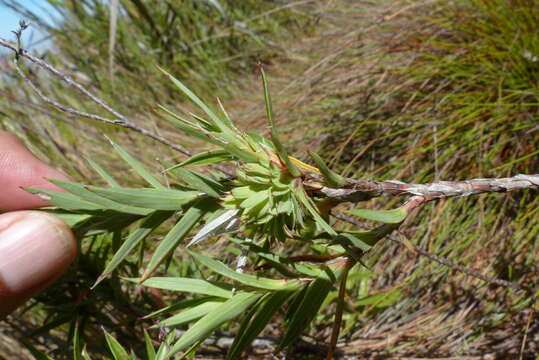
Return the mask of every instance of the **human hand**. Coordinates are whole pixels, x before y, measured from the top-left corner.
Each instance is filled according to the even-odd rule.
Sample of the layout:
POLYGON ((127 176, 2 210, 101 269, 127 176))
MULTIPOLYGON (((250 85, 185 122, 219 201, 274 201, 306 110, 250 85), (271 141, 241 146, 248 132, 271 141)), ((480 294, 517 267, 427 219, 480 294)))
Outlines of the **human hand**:
POLYGON ((64 272, 75 257, 77 248, 74 236, 68 226, 55 216, 44 212, 25 210, 46 206, 45 202, 33 195, 21 189, 21 187, 32 187, 59 190, 46 179, 67 179, 64 175, 38 160, 24 145, 18 138, 6 132, 0 131, 0 212, 9 211, 0 215, 0 320, 34 295, 48 286, 64 272))

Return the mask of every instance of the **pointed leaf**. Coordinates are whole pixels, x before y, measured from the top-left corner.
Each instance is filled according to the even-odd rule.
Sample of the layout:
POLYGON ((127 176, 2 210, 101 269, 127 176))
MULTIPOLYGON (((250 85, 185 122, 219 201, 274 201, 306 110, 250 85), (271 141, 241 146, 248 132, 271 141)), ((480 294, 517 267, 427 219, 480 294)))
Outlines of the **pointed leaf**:
POLYGON ((298 280, 278 280, 260 277, 236 272, 224 264, 208 257, 189 251, 189 254, 193 256, 196 260, 212 270, 226 277, 251 287, 272 290, 279 290, 298 287, 302 283, 298 280))
POLYGON ((83 200, 76 196, 68 193, 50 190, 46 189, 30 188, 25 188, 24 190, 36 195, 51 204, 64 209, 83 211, 92 211, 101 210, 102 207, 93 203, 83 200))
POLYGON ((316 315, 325 299, 332 288, 332 285, 328 278, 322 277, 316 279, 308 285, 305 295, 293 314, 291 320, 280 344, 278 348, 283 348, 289 346, 305 329, 309 325, 316 315))
POLYGON ((160 321, 160 326, 172 327, 182 325, 199 319, 223 304, 223 301, 208 301, 190 308, 175 315, 164 320, 160 321))
POLYGON ((231 160, 232 158, 227 151, 221 149, 217 149, 199 153, 180 163, 171 168, 166 171, 174 169, 177 167, 192 166, 197 166, 208 165, 212 164, 231 160))
MULTIPOLYGON (((175 277, 153 277, 142 282, 143 286, 168 290, 173 291, 184 292, 194 294, 198 294, 214 296, 224 298, 232 298, 232 286, 228 284, 220 282, 203 280, 201 279, 183 278, 175 277)), ((128 279, 131 281, 140 282, 140 279, 128 279)))
POLYGON ((144 329, 144 336, 146 351, 147 356, 147 360, 155 360, 156 358, 156 354, 155 349, 153 345, 152 341, 146 329, 144 329))
POLYGON ((271 128, 271 134, 272 140, 276 150, 277 151, 282 162, 286 165, 288 170, 293 177, 299 177, 301 173, 295 164, 291 162, 286 151, 279 138, 278 135, 273 117, 272 104, 271 96, 269 91, 269 87, 267 81, 264 70, 261 67, 261 73, 263 82, 265 101, 267 117, 271 128))
POLYGON ((152 256, 148 265, 142 278, 145 279, 150 276, 166 257, 170 255, 175 248, 180 245, 183 240, 187 237, 192 228, 196 225, 207 210, 206 207, 207 202, 202 202, 189 208, 175 226, 170 231, 160 243, 152 256))
POLYGON ((150 184, 154 187, 158 189, 165 189, 167 188, 163 185, 152 175, 133 157, 121 147, 117 144, 112 141, 113 140, 108 139, 111 144, 119 155, 132 167, 134 171, 150 184))
POLYGON ((207 338, 211 332, 215 330, 224 323, 233 319, 241 314, 260 298, 261 294, 240 292, 238 293, 215 309, 199 320, 190 328, 182 336, 173 346, 168 355, 171 356, 180 351, 184 350, 190 346, 207 338))
POLYGON ((51 179, 50 182, 66 190, 70 193, 86 201, 99 205, 104 209, 113 210, 122 213, 141 215, 145 216, 152 212, 151 210, 143 208, 122 204, 100 196, 95 193, 88 190, 85 185, 73 182, 60 180, 51 179))
POLYGON ((406 219, 408 212, 404 207, 400 207, 395 209, 389 210, 379 210, 361 209, 357 209, 346 211, 347 213, 370 220, 391 224, 395 224, 400 223, 406 219))
POLYGON ((313 152, 308 152, 313 160, 324 177, 327 184, 332 187, 342 187, 345 183, 345 179, 340 175, 336 173, 330 169, 319 155, 313 152))
POLYGON ((111 175, 110 175, 98 164, 91 159, 90 158, 86 158, 86 160, 95 171, 112 187, 118 187, 120 186, 111 175))
POLYGON ((238 334, 235 338, 231 348, 227 355, 227 359, 231 360, 240 358, 241 353, 249 346, 262 331, 272 318, 277 311, 282 308, 293 293, 290 291, 278 291, 276 292, 266 294, 263 299, 257 307, 256 313, 242 324, 243 326, 239 329, 238 334))
POLYGON ((136 188, 101 188, 87 185, 87 189, 99 195, 120 203, 149 209, 166 210, 180 210, 185 204, 190 202, 204 194, 196 191, 186 191, 170 189, 136 188))
POLYGON ((205 112, 210 118, 216 126, 224 132, 229 132, 231 128, 224 123, 205 103, 188 88, 184 84, 162 68, 158 69, 165 74, 188 98, 205 112))
POLYGON ((121 346, 119 342, 107 332, 105 330, 105 338, 109 348, 114 358, 114 360, 130 360, 131 358, 125 349, 121 346))
POLYGON ((173 213, 169 211, 155 211, 143 221, 143 223, 129 235, 115 254, 103 272, 92 287, 93 288, 116 268, 131 252, 134 248, 150 234, 160 225, 171 216, 173 213))
POLYGON ((224 188, 222 184, 212 179, 211 178, 190 170, 182 168, 176 168, 171 171, 176 175, 185 183, 196 189, 201 191, 212 197, 216 198, 220 198, 224 188))

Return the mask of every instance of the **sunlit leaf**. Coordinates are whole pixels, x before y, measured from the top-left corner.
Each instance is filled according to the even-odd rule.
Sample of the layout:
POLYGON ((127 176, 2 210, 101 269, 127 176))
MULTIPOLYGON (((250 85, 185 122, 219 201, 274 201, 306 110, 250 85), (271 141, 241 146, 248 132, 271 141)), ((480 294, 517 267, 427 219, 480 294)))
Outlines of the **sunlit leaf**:
POLYGON ((186 191, 170 189, 135 188, 103 188, 91 186, 87 186, 87 189, 111 200, 121 203, 144 208, 162 210, 180 210, 185 204, 194 200, 202 195, 199 191, 186 191))
POLYGON ((309 154, 315 163, 322 174, 327 184, 332 187, 342 187, 345 183, 345 179, 340 175, 330 169, 319 155, 313 152, 309 152, 309 154))
POLYGON ((82 184, 67 181, 50 179, 50 182, 78 197, 86 201, 99 205, 104 209, 113 210, 122 213, 141 215, 147 215, 153 211, 151 210, 119 203, 107 198, 99 196, 94 192, 90 191, 82 184))
POLYGON ((228 360, 238 359, 241 354, 255 339, 265 327, 279 309, 280 310, 294 292, 288 291, 276 291, 276 292, 266 294, 259 304, 257 304, 256 313, 246 319, 239 330, 238 334, 235 338, 231 348, 226 356, 228 360))
POLYGON ((210 150, 205 152, 197 153, 197 154, 167 170, 171 170, 177 167, 192 166, 196 166, 209 165, 222 162, 231 160, 232 158, 229 153, 224 150, 219 149, 215 150, 210 150))
POLYGON ((403 207, 390 210, 379 210, 361 209, 357 209, 346 211, 348 213, 352 215, 364 218, 369 220, 376 221, 384 223, 392 224, 401 223, 405 219, 409 212, 403 207))
POLYGON ((150 276, 166 257, 170 255, 175 248, 180 245, 183 240, 185 239, 191 230, 199 221, 209 209, 207 207, 207 201, 204 201, 190 207, 159 244, 151 258, 142 278, 145 279, 150 276))
POLYGON ((279 347, 282 348, 289 346, 305 329, 309 325, 316 315, 325 299, 332 288, 332 284, 327 277, 321 277, 316 279, 309 284, 300 304, 297 307, 291 317, 291 319, 279 347))
MULTIPOLYGON (((215 296, 223 298, 228 298, 232 297, 232 286, 228 284, 220 282, 198 279, 174 277, 155 277, 145 280, 142 284, 143 286, 168 290, 196 294, 215 296)), ((140 282, 140 279, 128 279, 132 281, 140 282)))
POLYGON ((253 293, 239 292, 230 299, 223 303, 218 307, 196 322, 192 327, 187 330, 173 346, 168 355, 172 355, 187 348, 192 345, 205 339, 208 335, 222 324, 235 318, 243 313, 254 303, 260 298, 261 294, 257 293, 253 293))
POLYGON ((167 219, 174 213, 167 211, 155 211, 143 221, 141 225, 130 234, 115 254, 103 272, 99 277, 93 286, 94 287, 107 276, 130 254, 133 249, 167 219))
POLYGON ((158 189, 166 189, 166 187, 160 183, 157 179, 146 170, 139 162, 120 146, 109 139, 109 141, 121 157, 132 167, 134 171, 150 184, 154 187, 158 189))
POLYGON ((196 306, 192 307, 164 320, 160 321, 160 326, 172 327, 177 326, 197 320, 204 316, 218 307, 222 305, 223 301, 206 301, 196 306))
POLYGON ((118 341, 107 332, 105 330, 105 338, 109 348, 114 358, 114 360, 131 360, 131 357, 126 350, 122 347, 118 341))
POLYGON ((282 289, 298 287, 300 285, 300 281, 296 280, 278 280, 260 277, 236 272, 224 264, 208 257, 189 251, 189 252, 196 260, 209 268, 213 271, 218 273, 226 277, 251 287, 272 290, 282 290, 282 289))

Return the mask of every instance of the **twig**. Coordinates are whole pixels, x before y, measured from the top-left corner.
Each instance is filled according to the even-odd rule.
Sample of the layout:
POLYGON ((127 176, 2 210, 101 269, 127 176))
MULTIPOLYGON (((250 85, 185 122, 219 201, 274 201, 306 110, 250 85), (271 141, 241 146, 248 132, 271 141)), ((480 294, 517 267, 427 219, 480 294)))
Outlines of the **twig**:
MULTIPOLYGON (((446 259, 430 253, 414 244, 408 243, 404 243, 403 241, 395 239, 390 236, 388 236, 390 240, 404 246, 409 249, 411 244, 412 249, 417 253, 428 258, 433 261, 451 268, 452 269, 463 273, 471 277, 477 278, 490 284, 521 290, 526 290, 516 283, 494 278, 483 275, 476 271, 454 263, 446 259)), ((409 213, 414 209, 425 202, 420 196, 413 198, 403 206, 408 208, 409 213)), ((331 215, 340 220, 356 225, 363 225, 353 218, 345 215, 333 212, 331 215)))
POLYGON ((453 197, 461 197, 485 193, 506 192, 518 190, 529 189, 539 190, 539 174, 526 175, 520 174, 513 177, 505 178, 476 179, 461 181, 442 181, 423 184, 409 184, 399 181, 393 180, 380 182, 376 181, 347 179, 347 184, 342 188, 337 189, 324 186, 319 174, 309 173, 305 182, 305 186, 316 192, 320 196, 330 199, 335 202, 357 202, 369 200, 383 195, 402 196, 420 196, 426 201, 430 201, 453 197))
MULTIPOLYGON (((69 114, 123 127, 132 130, 157 141, 187 156, 191 156, 193 154, 182 146, 171 142, 165 138, 149 130, 139 126, 124 115, 114 109, 79 83, 74 80, 69 76, 61 72, 43 60, 30 54, 22 48, 20 39, 22 32, 29 25, 25 22, 21 20, 19 29, 14 32, 17 39, 17 45, 0 38, 0 46, 8 48, 14 51, 16 55, 14 62, 17 72, 38 96, 42 100, 59 110, 69 114), (38 88, 24 73, 19 66, 19 61, 21 57, 29 60, 38 66, 46 70, 80 92, 103 109, 113 115, 116 119, 109 118, 95 114, 89 113, 71 108, 49 98, 44 95, 38 88)), ((229 176, 234 176, 229 170, 221 166, 214 166, 222 172, 229 176)))
POLYGON ((342 275, 340 281, 339 292, 337 300, 337 304, 335 314, 330 341, 330 343, 328 347, 328 351, 326 356, 326 360, 333 360, 336 347, 342 323, 342 319, 344 307, 344 301, 346 290, 346 284, 348 275, 351 268, 355 263, 355 261, 351 259, 348 259, 343 270, 342 275))

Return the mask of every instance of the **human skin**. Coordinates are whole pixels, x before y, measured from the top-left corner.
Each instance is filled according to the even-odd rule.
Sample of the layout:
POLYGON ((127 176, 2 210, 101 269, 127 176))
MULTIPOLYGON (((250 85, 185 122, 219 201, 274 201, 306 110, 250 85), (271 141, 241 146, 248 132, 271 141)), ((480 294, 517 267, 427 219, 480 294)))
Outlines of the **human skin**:
POLYGON ((77 248, 75 238, 69 227, 58 218, 53 215, 31 209, 47 206, 46 202, 22 189, 26 187, 32 187, 59 190, 46 179, 60 179, 67 180, 66 176, 36 158, 16 136, 0 130, 0 320, 6 316, 33 296, 47 287, 64 272, 75 257, 77 248))

